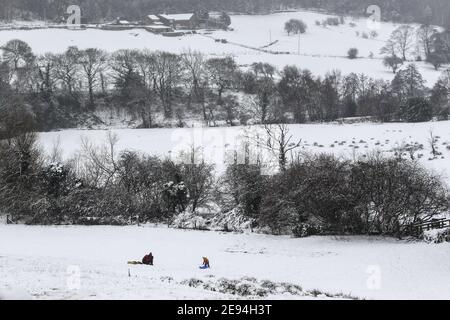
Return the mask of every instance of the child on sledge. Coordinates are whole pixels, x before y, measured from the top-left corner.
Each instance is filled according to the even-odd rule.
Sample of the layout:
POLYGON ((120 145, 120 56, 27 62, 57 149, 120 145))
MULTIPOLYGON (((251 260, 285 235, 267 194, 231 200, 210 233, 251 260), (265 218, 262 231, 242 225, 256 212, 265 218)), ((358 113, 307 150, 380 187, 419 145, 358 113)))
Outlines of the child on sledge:
POLYGON ((210 267, 210 263, 208 258, 207 257, 203 257, 203 265, 199 268, 202 269, 209 269, 210 267))

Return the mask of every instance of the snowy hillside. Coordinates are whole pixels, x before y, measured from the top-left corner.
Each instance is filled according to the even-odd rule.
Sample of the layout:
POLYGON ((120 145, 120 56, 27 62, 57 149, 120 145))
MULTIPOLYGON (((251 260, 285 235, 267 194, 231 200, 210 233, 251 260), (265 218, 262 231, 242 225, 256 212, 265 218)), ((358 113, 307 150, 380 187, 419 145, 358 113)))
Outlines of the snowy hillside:
POLYGON ((448 243, 440 245, 399 241, 380 238, 354 237, 314 237, 305 239, 249 234, 226 234, 211 232, 186 231, 151 227, 52 227, 0 226, 0 272, 3 276, 0 285, 0 295, 14 298, 55 299, 217 299, 258 298, 289 299, 311 299, 316 295, 323 300, 334 296, 347 298, 356 297, 370 299, 449 299, 450 248, 448 243), (139 259, 150 250, 154 253, 156 266, 129 266, 126 261, 139 259), (210 257, 212 269, 206 271, 197 269, 203 255, 210 257))
MULTIPOLYGON (((302 150, 317 153, 331 153, 349 158, 361 156, 373 152, 380 152, 389 156, 395 156, 397 152, 408 145, 418 145, 419 149, 414 155, 428 167, 444 174, 446 178, 450 180, 450 121, 411 124, 405 123, 392 123, 382 124, 368 123, 340 125, 336 124, 321 124, 289 125, 290 130, 295 140, 302 139, 302 150), (442 155, 432 161, 431 148, 429 144, 430 132, 438 139, 436 145, 442 155)), ((208 162, 215 163, 217 171, 222 172, 225 167, 225 151, 234 149, 239 146, 244 136, 248 136, 248 129, 243 127, 229 127, 223 128, 145 129, 139 130, 127 129, 111 131, 118 136, 117 151, 128 149, 140 151, 150 154, 168 156, 175 158, 178 152, 187 150, 193 145, 203 148, 203 153, 208 162)), ((66 130, 58 132, 40 133, 40 144, 49 154, 59 138, 63 158, 68 159, 80 151, 82 138, 99 145, 106 143, 107 130, 66 130)), ((410 157, 405 152, 402 157, 410 157)))
MULTIPOLYGON (((232 31, 215 31, 210 34, 201 30, 198 34, 175 38, 162 37, 140 29, 128 31, 106 31, 91 29, 80 31, 73 31, 61 29, 41 29, 29 31, 22 30, 0 31, 0 45, 12 39, 18 38, 30 44, 35 53, 62 52, 69 46, 77 46, 81 48, 97 47, 110 51, 121 49, 145 48, 180 53, 189 49, 200 51, 211 56, 234 55, 239 64, 245 65, 257 62, 269 62, 281 68, 288 64, 292 64, 309 69, 315 74, 321 75, 339 68, 345 75, 352 72, 362 73, 375 78, 393 79, 393 74, 382 65, 380 51, 391 32, 400 25, 389 23, 381 23, 381 28, 377 31, 378 37, 364 39, 363 34, 369 34, 371 30, 367 27, 367 19, 355 19, 347 16, 343 25, 326 27, 315 24, 331 17, 321 13, 302 11, 264 15, 232 15, 232 31), (284 23, 292 18, 302 19, 308 25, 307 32, 299 37, 294 35, 288 36, 284 29, 284 23), (354 60, 346 59, 347 51, 353 47, 358 48, 360 59, 354 60), (277 52, 285 52, 290 54, 274 54, 253 50, 263 48, 277 52), (215 39, 226 39, 227 43, 215 42, 215 39), (300 56, 298 54, 300 40, 300 56), (50 38, 54 41, 44 41, 50 38), (372 53, 374 58, 368 58, 372 53)), ((418 63, 421 72, 427 81, 427 85, 432 86, 441 75, 432 66, 424 63, 418 63)), ((413 61, 416 55, 409 57, 413 61)))

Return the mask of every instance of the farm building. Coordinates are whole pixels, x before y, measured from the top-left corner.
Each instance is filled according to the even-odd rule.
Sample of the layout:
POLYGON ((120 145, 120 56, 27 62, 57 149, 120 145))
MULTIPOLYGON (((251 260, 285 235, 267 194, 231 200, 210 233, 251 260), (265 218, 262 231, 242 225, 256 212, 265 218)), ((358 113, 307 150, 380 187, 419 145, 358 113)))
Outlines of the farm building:
POLYGON ((147 15, 145 19, 145 24, 149 25, 153 25, 164 24, 160 21, 162 20, 156 15, 147 15))
POLYGON ((160 18, 156 15, 147 15, 144 22, 145 28, 148 31, 157 34, 161 34, 169 32, 172 32, 173 30, 172 26, 163 23, 160 18))
POLYGON ((109 30, 127 30, 135 28, 138 24, 134 22, 131 22, 123 18, 119 17, 117 18, 116 18, 114 22, 106 24, 102 26, 102 29, 109 30))
POLYGON ((145 25, 145 30, 146 30, 153 33, 157 34, 161 34, 171 32, 174 30, 171 27, 163 25, 147 25, 146 27, 145 25))
POLYGON ((226 13, 216 12, 212 13, 204 12, 195 12, 197 13, 177 14, 169 14, 157 15, 157 17, 161 23, 174 29, 205 29, 214 28, 227 29, 231 23, 231 19, 226 13))
POLYGON ((166 15, 168 14, 157 15, 160 19, 161 21, 164 25, 172 27, 174 29, 196 29, 200 27, 200 23, 198 18, 196 14, 192 13, 189 13, 185 14, 174 14, 166 15))

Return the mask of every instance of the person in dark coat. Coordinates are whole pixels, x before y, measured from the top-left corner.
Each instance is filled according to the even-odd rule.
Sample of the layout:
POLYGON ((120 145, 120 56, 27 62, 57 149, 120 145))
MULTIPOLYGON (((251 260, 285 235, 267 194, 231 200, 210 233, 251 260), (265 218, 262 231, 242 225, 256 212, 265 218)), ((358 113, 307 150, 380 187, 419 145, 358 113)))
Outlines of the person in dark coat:
POLYGON ((149 265, 153 266, 154 257, 151 252, 150 254, 146 255, 142 260, 142 263, 145 265, 149 265))

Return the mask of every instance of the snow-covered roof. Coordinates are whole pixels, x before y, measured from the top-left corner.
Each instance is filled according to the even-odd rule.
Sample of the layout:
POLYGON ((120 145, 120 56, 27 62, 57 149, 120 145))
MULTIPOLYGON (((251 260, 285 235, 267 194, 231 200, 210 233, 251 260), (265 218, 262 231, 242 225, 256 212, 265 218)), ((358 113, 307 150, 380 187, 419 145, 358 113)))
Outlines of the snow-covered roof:
POLYGON ((130 22, 126 20, 120 20, 119 23, 122 24, 130 24, 130 22))
POLYGON ((163 25, 150 25, 148 26, 147 27, 147 28, 152 29, 171 29, 170 27, 163 25))
POLYGON ((155 15, 148 15, 148 18, 152 20, 160 20, 158 19, 160 18, 155 15))
POLYGON ((188 13, 184 14, 178 14, 162 15, 160 16, 168 20, 180 21, 181 20, 190 20, 193 16, 195 14, 191 13, 188 13))
POLYGON ((223 15, 222 14, 221 12, 211 12, 208 14, 210 18, 214 17, 215 18, 219 18, 223 15))

